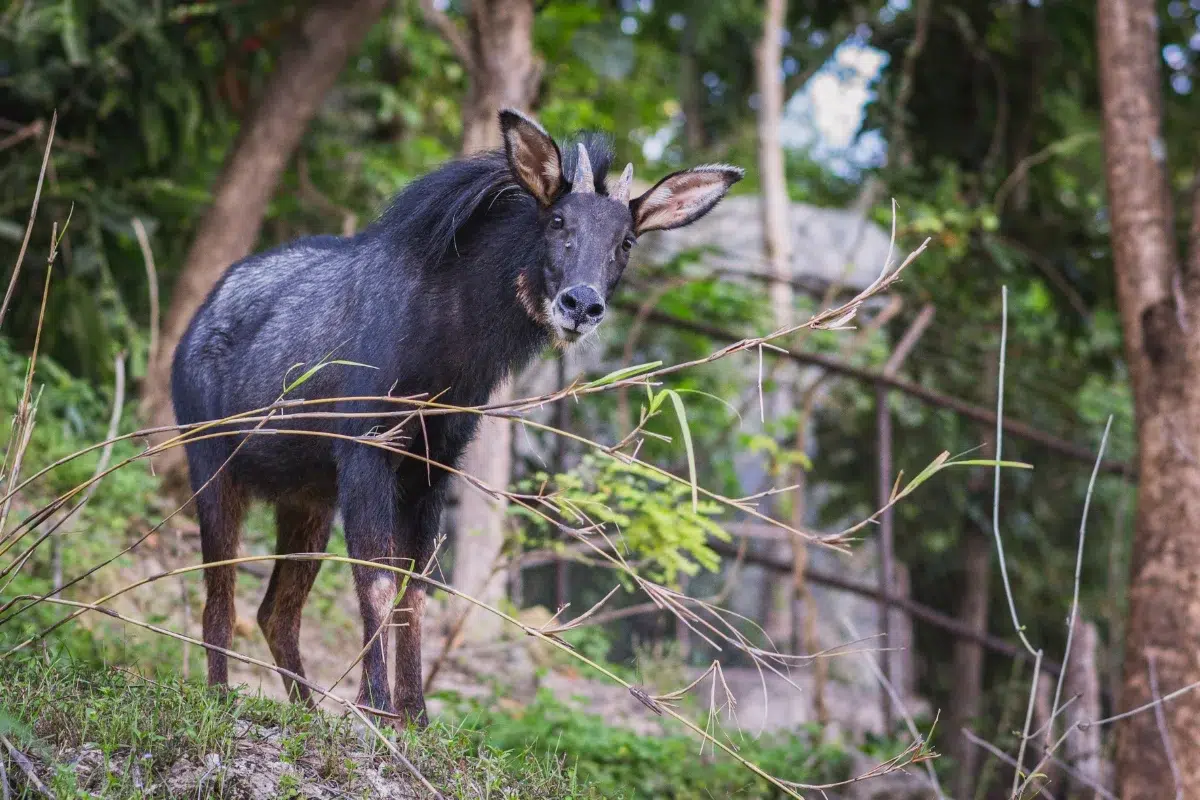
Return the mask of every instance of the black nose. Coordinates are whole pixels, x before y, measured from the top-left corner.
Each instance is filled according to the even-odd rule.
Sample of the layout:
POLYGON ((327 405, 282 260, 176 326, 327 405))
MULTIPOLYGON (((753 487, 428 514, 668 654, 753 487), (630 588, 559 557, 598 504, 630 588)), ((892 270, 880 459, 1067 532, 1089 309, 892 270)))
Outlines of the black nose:
POLYGON ((565 317, 574 323, 576 327, 586 324, 596 324, 603 318, 605 311, 604 300, 596 290, 587 285, 578 285, 562 290, 557 297, 557 304, 560 311, 565 317))

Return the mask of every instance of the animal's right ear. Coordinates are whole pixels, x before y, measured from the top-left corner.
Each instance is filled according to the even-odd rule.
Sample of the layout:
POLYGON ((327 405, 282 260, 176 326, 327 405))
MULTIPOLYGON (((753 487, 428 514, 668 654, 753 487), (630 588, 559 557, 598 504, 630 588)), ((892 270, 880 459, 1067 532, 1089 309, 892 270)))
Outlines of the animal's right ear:
POLYGON ((543 207, 551 205, 565 184, 560 151, 551 137, 537 122, 514 110, 505 109, 500 112, 500 123, 507 157, 512 173, 519 183, 535 197, 543 207))

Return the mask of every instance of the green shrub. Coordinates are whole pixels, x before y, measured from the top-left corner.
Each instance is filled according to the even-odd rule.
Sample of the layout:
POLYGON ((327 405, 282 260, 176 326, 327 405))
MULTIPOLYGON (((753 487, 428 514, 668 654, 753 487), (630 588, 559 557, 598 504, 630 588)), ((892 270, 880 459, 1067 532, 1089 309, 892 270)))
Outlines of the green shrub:
MULTIPOLYGON (((714 520, 724 509, 717 503, 705 499, 693 506, 691 490, 687 484, 671 480, 646 467, 588 453, 574 470, 553 476, 540 472, 518 485, 523 492, 543 491, 556 506, 565 524, 586 527, 594 523, 607 523, 609 533, 618 532, 619 543, 630 558, 640 561, 639 574, 651 580, 674 585, 680 572, 693 576, 702 568, 714 572, 719 566, 719 557, 707 544, 709 537, 728 542, 730 537, 714 520)), ((529 520, 531 538, 542 540, 548 545, 561 540, 546 520, 519 506, 513 506, 512 512, 529 520)))
MULTIPOLYGON (((767 800, 787 796, 766 781, 755 776, 741 764, 720 752, 712 756, 707 745, 702 756, 698 739, 689 735, 645 736, 624 728, 609 725, 597 716, 575 711, 543 689, 531 704, 514 714, 451 694, 438 695, 448 701, 449 715, 491 747, 503 750, 527 748, 546 755, 564 758, 580 779, 605 797, 632 800, 708 800, 729 797, 767 800)), ((824 783, 849 778, 850 756, 843 747, 819 743, 818 731, 813 726, 794 734, 766 735, 758 739, 733 735, 739 752, 772 775, 808 783, 824 783)))

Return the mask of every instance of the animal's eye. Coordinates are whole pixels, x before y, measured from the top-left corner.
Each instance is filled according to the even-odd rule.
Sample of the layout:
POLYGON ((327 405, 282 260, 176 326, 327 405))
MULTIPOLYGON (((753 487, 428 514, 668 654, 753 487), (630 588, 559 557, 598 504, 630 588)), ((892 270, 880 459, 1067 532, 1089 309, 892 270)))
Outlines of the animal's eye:
POLYGON ((565 223, 563 218, 560 214, 555 214, 551 219, 550 223, 550 227, 554 229, 559 229, 563 228, 565 223))
POLYGON ((627 252, 630 251, 634 244, 635 243, 632 237, 626 237, 622 243, 622 249, 627 252))

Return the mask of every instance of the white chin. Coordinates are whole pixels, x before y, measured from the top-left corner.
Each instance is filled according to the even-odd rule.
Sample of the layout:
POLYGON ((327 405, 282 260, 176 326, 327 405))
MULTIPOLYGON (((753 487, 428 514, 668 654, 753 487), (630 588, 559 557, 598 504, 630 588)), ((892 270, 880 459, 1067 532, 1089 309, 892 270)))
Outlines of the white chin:
POLYGON ((579 328, 571 328, 566 326, 559 319, 552 319, 552 326, 555 337, 561 342, 569 344, 577 342, 593 330, 596 326, 591 326, 579 328))
POLYGON ((559 340, 565 343, 573 343, 582 338, 585 334, 579 331, 556 326, 556 335, 559 340))

